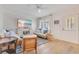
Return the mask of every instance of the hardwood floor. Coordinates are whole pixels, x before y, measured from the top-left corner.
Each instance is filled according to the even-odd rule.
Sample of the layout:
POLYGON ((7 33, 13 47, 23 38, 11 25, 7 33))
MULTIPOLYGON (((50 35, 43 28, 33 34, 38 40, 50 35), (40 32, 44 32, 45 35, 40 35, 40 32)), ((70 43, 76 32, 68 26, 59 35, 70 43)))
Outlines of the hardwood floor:
MULTIPOLYGON (((56 39, 52 38, 49 40, 48 38, 48 43, 43 44, 39 46, 37 46, 37 54, 79 54, 79 44, 72 43, 61 40, 56 39)), ((23 51, 25 52, 20 54, 35 54, 35 51, 33 50, 31 51, 26 52, 28 51, 23 51)))
MULTIPOLYGON (((48 43, 38 46, 38 51, 37 49, 38 53, 39 54, 78 54, 79 52, 79 45, 77 44, 72 43, 68 42, 55 39, 53 41, 49 41, 48 43)), ((34 54, 34 51, 30 51, 28 54, 34 54)))

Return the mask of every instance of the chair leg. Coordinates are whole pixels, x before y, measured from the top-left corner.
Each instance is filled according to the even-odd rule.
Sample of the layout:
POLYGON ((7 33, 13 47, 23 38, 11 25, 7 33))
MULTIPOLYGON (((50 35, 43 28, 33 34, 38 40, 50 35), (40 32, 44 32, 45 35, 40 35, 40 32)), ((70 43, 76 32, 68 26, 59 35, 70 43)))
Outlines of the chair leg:
POLYGON ((2 52, 2 48, 0 46, 0 55, 2 52))
POLYGON ((25 43, 23 39, 23 54, 25 50, 25 43))
POLYGON ((35 52, 37 55, 37 38, 35 41, 35 52))

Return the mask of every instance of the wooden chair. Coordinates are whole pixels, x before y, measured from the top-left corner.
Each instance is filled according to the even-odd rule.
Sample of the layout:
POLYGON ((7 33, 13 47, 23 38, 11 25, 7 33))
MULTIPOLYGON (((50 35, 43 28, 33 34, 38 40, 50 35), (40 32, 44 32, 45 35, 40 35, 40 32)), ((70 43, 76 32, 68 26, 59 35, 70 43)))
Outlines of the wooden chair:
POLYGON ((23 51, 30 51, 35 49, 35 53, 37 53, 37 36, 35 35, 26 35, 23 40, 23 44, 24 46, 23 51))

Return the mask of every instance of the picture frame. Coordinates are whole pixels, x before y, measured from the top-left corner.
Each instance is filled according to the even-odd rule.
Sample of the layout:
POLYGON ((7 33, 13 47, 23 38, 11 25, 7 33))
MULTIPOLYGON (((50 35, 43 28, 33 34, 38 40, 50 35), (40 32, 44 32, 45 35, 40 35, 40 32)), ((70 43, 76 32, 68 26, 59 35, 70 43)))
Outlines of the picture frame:
POLYGON ((59 24, 59 20, 54 20, 54 24, 59 24))

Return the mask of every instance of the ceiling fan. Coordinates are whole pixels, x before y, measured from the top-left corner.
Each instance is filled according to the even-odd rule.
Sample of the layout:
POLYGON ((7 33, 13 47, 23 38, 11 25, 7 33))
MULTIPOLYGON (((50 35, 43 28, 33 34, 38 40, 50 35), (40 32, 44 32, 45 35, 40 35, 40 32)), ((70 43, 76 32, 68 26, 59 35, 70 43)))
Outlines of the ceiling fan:
POLYGON ((45 9, 44 5, 42 4, 37 4, 35 5, 37 10, 38 10, 39 14, 42 10, 43 9, 45 9))
POLYGON ((37 4, 36 7, 36 8, 40 9, 38 8, 42 9, 42 5, 41 4, 37 4))

